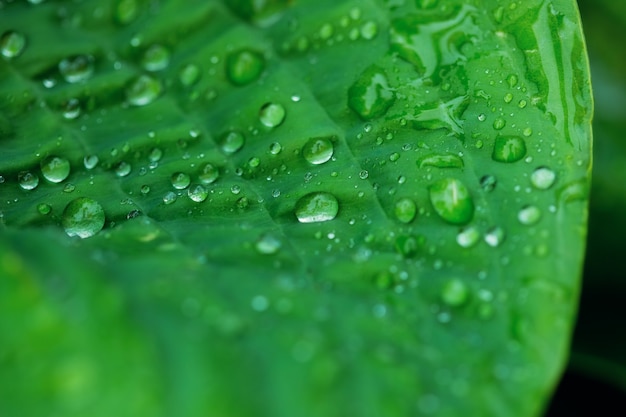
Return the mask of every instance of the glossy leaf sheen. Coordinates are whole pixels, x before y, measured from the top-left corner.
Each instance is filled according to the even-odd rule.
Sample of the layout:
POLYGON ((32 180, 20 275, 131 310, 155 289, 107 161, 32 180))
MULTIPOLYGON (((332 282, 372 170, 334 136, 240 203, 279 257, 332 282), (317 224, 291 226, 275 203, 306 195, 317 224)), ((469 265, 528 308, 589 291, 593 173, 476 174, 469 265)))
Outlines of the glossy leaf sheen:
POLYGON ((576 308, 585 232, 590 163, 590 87, 584 43, 574 1, 247 1, 104 1, 86 0, 81 2, 1 2, 0 119, 0 215, 0 366, 0 415, 129 416, 428 416, 538 416, 561 372, 576 308), (51 156, 70 163, 54 181, 35 181, 51 156), (97 223, 81 238, 65 234, 68 214, 97 223), (94 217, 82 210, 85 203, 97 209, 94 217))

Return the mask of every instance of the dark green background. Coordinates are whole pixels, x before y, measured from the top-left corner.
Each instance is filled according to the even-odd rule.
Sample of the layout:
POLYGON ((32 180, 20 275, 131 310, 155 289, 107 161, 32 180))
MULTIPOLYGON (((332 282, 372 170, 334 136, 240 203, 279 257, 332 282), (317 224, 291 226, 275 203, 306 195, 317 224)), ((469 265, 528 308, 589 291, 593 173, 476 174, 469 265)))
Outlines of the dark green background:
POLYGON ((602 415, 605 411, 612 415, 626 415, 626 294, 626 271, 622 265, 626 251, 626 49, 626 2, 622 0, 579 0, 590 59, 595 101, 594 132, 594 162, 588 243, 579 316, 574 336, 570 361, 567 371, 554 397, 547 417, 602 415))

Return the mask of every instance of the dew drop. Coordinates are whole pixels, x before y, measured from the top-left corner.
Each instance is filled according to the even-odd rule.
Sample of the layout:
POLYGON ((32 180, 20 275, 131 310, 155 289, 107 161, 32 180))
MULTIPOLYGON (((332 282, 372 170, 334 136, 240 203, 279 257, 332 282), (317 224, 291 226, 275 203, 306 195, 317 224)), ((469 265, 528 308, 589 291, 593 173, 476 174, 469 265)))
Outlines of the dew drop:
POLYGON ((43 215, 48 215, 51 211, 52 209, 50 205, 45 203, 39 203, 37 207, 38 212, 43 215))
POLYGON ((86 169, 90 170, 95 168, 99 162, 99 157, 96 155, 88 155, 83 158, 83 163, 86 169))
POLYGON ((527 205, 521 209, 518 213, 518 219, 521 224, 528 225, 534 225, 540 220, 541 216, 541 211, 538 207, 531 205, 527 205))
POLYGON ((360 34, 363 38, 364 39, 369 40, 373 39, 377 36, 378 32, 378 26, 375 22, 371 21, 367 21, 361 26, 360 30, 360 34))
POLYGON ((53 183, 57 183, 61 182, 66 179, 69 175, 70 171, 70 164, 67 159, 55 156, 50 156, 42 160, 40 165, 42 173, 45 179, 53 183))
POLYGON ((163 151, 159 148, 153 148, 148 155, 148 160, 151 162, 156 162, 160 161, 163 155, 163 151))
POLYGON ((467 223, 473 218, 474 210, 474 203, 467 187, 459 180, 452 178, 446 178, 438 181, 429 187, 429 196, 433 207, 438 215, 447 222, 453 224, 462 225, 467 223))
POLYGON ((68 83, 76 83, 87 80, 93 75, 94 69, 94 58, 90 55, 76 55, 64 59, 59 63, 58 68, 61 75, 68 83))
POLYGON ((255 244, 255 248, 257 252, 263 255, 272 255, 278 252, 283 244, 275 235, 268 233, 261 235, 255 244))
POLYGON ((228 78, 234 85, 239 86, 248 84, 259 78, 265 67, 265 61, 262 55, 258 52, 247 49, 242 49, 229 54, 226 60, 226 73, 228 78))
POLYGON ((300 223, 307 223, 322 222, 332 220, 336 217, 339 209, 339 204, 335 196, 326 192, 313 192, 301 197, 297 202, 295 206, 295 215, 300 223))
POLYGON ((531 183, 536 189, 543 190, 549 189, 555 183, 556 179, 556 174, 554 171, 547 167, 542 166, 535 169, 531 175, 531 183))
POLYGON ((278 155, 282 150, 282 146, 281 144, 277 142, 272 142, 274 143, 270 144, 269 151, 272 155, 278 155))
POLYGON ((482 113, 477 116, 478 120, 482 122, 486 120, 486 115, 483 113, 482 113))
POLYGON ((498 136, 495 141, 494 147, 492 155, 492 159, 498 162, 510 163, 519 161, 525 156, 527 151, 525 142, 523 138, 516 136, 498 136))
POLYGON ((463 159, 457 155, 449 154, 432 154, 421 158, 417 161, 417 165, 421 168, 430 166, 440 168, 462 168, 464 165, 463 159))
POLYGON ((155 44, 148 48, 145 52, 142 59, 142 65, 145 70, 152 72, 159 71, 165 69, 169 65, 170 57, 170 52, 163 45, 155 44))
POLYGON ((126 98, 129 104, 135 106, 144 106, 149 104, 156 100, 161 95, 163 88, 161 81, 148 75, 143 74, 138 77, 128 85, 125 92, 126 94, 126 98))
POLYGON ((188 190, 188 196, 192 201, 197 202, 202 202, 206 200, 208 196, 208 190, 203 185, 197 184, 193 184, 188 190))
POLYGON ((489 229, 485 235, 484 239, 487 244, 492 247, 497 247, 501 245, 505 238, 505 234, 504 230, 500 227, 494 227, 489 229))
POLYGON ((191 180, 189 175, 181 172, 178 172, 171 175, 171 183, 174 188, 180 190, 187 188, 190 184, 191 180))
POLYGON ((265 103, 261 108, 259 112, 259 119, 261 123, 265 126, 270 128, 274 128, 278 126, 283 123, 286 115, 286 111, 284 107, 280 104, 274 103, 265 103))
POLYGON ((150 193, 151 189, 152 188, 148 185, 145 184, 141 186, 140 191, 142 195, 146 195, 150 193))
POLYGON ((445 283, 442 289, 441 294, 441 298, 443 302, 447 305, 451 307, 458 307, 464 304, 468 300, 469 296, 469 291, 466 285, 459 279, 451 279, 445 283))
POLYGON ((494 120, 493 127, 496 130, 501 130, 505 127, 506 123, 505 119, 501 118, 497 118, 494 120))
POLYGON ((193 64, 188 64, 181 69, 179 73, 179 80, 182 85, 186 87, 189 87, 197 83, 200 77, 200 69, 197 65, 193 64))
POLYGON ((203 184, 210 184, 214 182, 218 179, 219 175, 219 169, 213 165, 209 163, 203 166, 198 176, 199 181, 203 184))
POLYGON ((23 51, 26 45, 26 39, 24 35, 18 32, 14 31, 6 31, 0 38, 0 52, 4 58, 12 59, 18 57, 23 51))
POLYGON ((176 193, 172 192, 174 191, 169 191, 164 195, 162 199, 164 203, 164 204, 168 205, 172 204, 176 201, 177 197, 176 193))
POLYGON ((395 217, 401 222, 407 224, 411 222, 415 219, 417 212, 417 205, 412 199, 408 198, 402 198, 395 203, 394 210, 395 217))
POLYGON ((22 189, 26 190, 30 190, 34 189, 38 186, 39 182, 39 177, 35 174, 28 171, 21 171, 18 175, 18 183, 22 189))
POLYGON ((395 94, 389 85, 389 82, 383 69, 377 66, 371 66, 363 72, 357 81, 348 89, 348 105, 354 111, 364 120, 369 120, 383 116, 393 104, 396 98, 395 94))
POLYGON ((245 138, 242 132, 236 130, 232 130, 222 135, 219 140, 219 145, 223 152, 227 154, 232 154, 240 150, 244 146, 245 138))
POLYGON ((326 137, 320 137, 318 138, 311 138, 305 143, 302 149, 302 156, 310 163, 316 165, 322 164, 330 160, 334 151, 334 146, 330 139, 326 137))
POLYGON ((81 109, 80 102, 77 98, 72 98, 63 103, 61 110, 62 110, 62 114, 64 118, 69 120, 76 119, 81 113, 81 109))
POLYGON ((495 176, 491 175, 485 175, 481 177, 480 181, 480 185, 483 190, 487 192, 490 192, 494 190, 497 184, 497 180, 495 176))
POLYGON ((363 180, 367 179, 369 176, 369 172, 366 170, 361 170, 359 173, 359 178, 363 180))
POLYGON ((103 227, 105 222, 105 214, 101 205, 96 201, 87 197, 81 197, 71 201, 66 207, 62 215, 62 225, 67 235, 71 237, 78 236, 81 238, 87 238, 92 236, 99 232, 103 227))
POLYGON ((122 24, 127 24, 133 21, 137 17, 139 9, 138 8, 137 0, 120 0, 117 4, 115 11, 115 17, 118 22, 122 24))
POLYGON ((122 161, 116 166, 115 171, 116 176, 120 177, 124 177, 130 174, 132 168, 130 164, 126 162, 122 161))
POLYGON ((481 235, 477 228, 472 226, 470 226, 460 230, 456 237, 457 244, 464 248, 469 248, 474 246, 480 239, 481 235))

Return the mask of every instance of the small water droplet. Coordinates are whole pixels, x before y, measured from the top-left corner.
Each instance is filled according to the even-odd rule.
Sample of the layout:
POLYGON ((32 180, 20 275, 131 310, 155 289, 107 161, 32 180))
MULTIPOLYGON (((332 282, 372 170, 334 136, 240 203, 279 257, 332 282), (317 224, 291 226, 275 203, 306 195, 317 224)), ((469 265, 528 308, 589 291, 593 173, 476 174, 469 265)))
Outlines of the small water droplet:
POLYGON ((395 153, 390 154, 389 159, 391 162, 395 162, 400 158, 400 154, 397 152, 393 152, 395 153))
POLYGON ((302 148, 302 156, 310 163, 316 165, 322 164, 330 160, 334 151, 334 146, 330 139, 326 137, 320 137, 318 138, 312 138, 307 141, 302 148))
POLYGON ((63 192, 68 193, 72 193, 76 188, 76 186, 75 185, 71 183, 66 183, 63 189, 63 192))
POLYGON ((197 65, 193 64, 188 64, 181 69, 179 73, 179 80, 182 85, 186 87, 189 87, 197 83, 200 77, 201 71, 197 65))
POLYGON ((297 202, 295 206, 295 215, 300 223, 307 223, 322 222, 332 220, 336 217, 339 209, 339 203, 335 196, 326 192, 313 192, 301 197, 297 202))
POLYGON ((462 225, 468 223, 473 218, 474 212, 474 203, 468 189, 462 181, 452 178, 446 178, 438 181, 429 187, 429 196, 433 207, 438 215, 447 222, 453 224, 462 225))
POLYGON ((265 126, 270 128, 274 128, 278 126, 283 123, 286 115, 286 111, 284 107, 280 104, 274 103, 265 103, 261 108, 259 112, 259 119, 261 123, 265 126))
POLYGON ((493 127, 496 130, 501 130, 505 127, 506 123, 506 120, 502 118, 497 118, 494 120, 493 127))
POLYGON ((126 89, 126 98, 129 104, 135 106, 145 106, 155 101, 161 94, 163 90, 163 86, 160 80, 144 74, 138 77, 131 82, 126 89))
POLYGON ((35 174, 28 171, 22 171, 18 173, 18 182, 21 188, 25 190, 30 190, 34 189, 38 186, 39 182, 39 177, 35 174))
POLYGON ((521 209, 518 213, 518 218, 519 222, 525 225, 534 225, 540 220, 541 216, 541 211, 538 207, 531 205, 527 205, 521 209))
POLYGON ((126 162, 123 161, 116 165, 115 172, 116 176, 120 177, 124 177, 130 174, 132 168, 130 164, 126 162))
POLYGON ((241 188, 240 186, 236 184, 231 186, 231 193, 235 195, 237 195, 241 192, 241 188))
POLYGON ((480 180, 480 185, 484 191, 489 192, 493 191, 495 188, 497 184, 497 180, 495 176, 491 175, 484 175, 480 180))
POLYGON ((526 144, 523 138, 516 136, 498 136, 495 141, 492 155, 492 159, 498 162, 510 163, 519 161, 525 156, 527 151, 526 144))
POLYGON ((214 182, 218 179, 219 175, 219 169, 213 165, 209 163, 203 166, 198 177, 201 183, 206 184, 210 184, 214 182))
POLYGON ((242 132, 235 130, 231 131, 227 132, 220 137, 219 144, 223 152, 227 154, 231 154, 237 152, 244 146, 245 138, 242 132))
POLYGON ((58 68, 61 75, 68 83, 76 83, 87 80, 93 75, 94 69, 94 58, 90 55, 76 55, 64 59, 59 63, 58 68))
POLYGON ((272 255, 278 252, 281 248, 282 244, 281 240, 274 235, 270 233, 266 233, 261 236, 255 243, 255 247, 258 253, 265 255, 272 255))
POLYGON ((466 248, 472 247, 480 240, 481 235, 477 228, 472 226, 470 226, 465 228, 461 229, 457 235, 456 240, 459 246, 466 248))
POLYGON ((70 171, 70 164, 67 159, 55 156, 50 156, 42 160, 40 165, 42 173, 45 179, 53 183, 57 183, 61 182, 66 179, 69 175, 70 171))
POLYGON ((146 195, 150 193, 151 189, 152 188, 148 185, 142 185, 140 189, 140 191, 142 195, 146 195))
POLYGON ((205 201, 208 196, 208 191, 204 186, 199 184, 196 184, 191 186, 188 190, 188 196, 192 201, 197 202, 201 202, 205 201))
POLYGON ((63 117, 69 120, 75 119, 81 114, 81 110, 80 101, 74 98, 72 98, 63 103, 61 108, 63 117))
POLYGON ((490 229, 485 233, 484 239, 487 244, 492 247, 497 247, 501 245, 505 238, 505 234, 504 230, 500 227, 494 227, 490 229))
POLYGON ((191 180, 189 175, 181 172, 178 172, 171 175, 171 183, 174 188, 180 190, 187 188, 190 184, 191 180))
POLYGON ((0 38, 0 52, 4 58, 12 59, 21 55, 26 45, 26 37, 22 34, 18 32, 14 31, 6 31, 0 38))
POLYGON ((487 117, 486 116, 484 113, 482 113, 477 116, 478 120, 482 122, 486 120, 487 117))
POLYGON ((133 21, 137 17, 139 9, 138 7, 137 0, 120 0, 117 2, 117 6, 115 10, 115 17, 118 22, 125 25, 133 21))
POLYGON ((457 155, 449 154, 432 154, 421 158, 417 161, 417 165, 421 168, 428 167, 428 166, 440 168, 463 168, 464 164, 463 159, 457 155))
POLYGON ((163 202, 167 205, 169 205, 175 202, 177 198, 176 192, 170 191, 163 196, 163 202))
POLYGON ((155 44, 148 48, 145 52, 142 59, 142 65, 145 70, 152 72, 159 71, 165 69, 169 65, 170 57, 170 52, 163 45, 155 44))
POLYGON ((226 73, 228 78, 234 85, 239 86, 248 84, 259 78, 265 67, 265 60, 262 55, 258 52, 247 49, 242 49, 229 54, 226 60, 226 73))
POLYGON ((507 77, 507 82, 510 88, 512 88, 516 86, 518 82, 518 77, 514 74, 512 74, 507 77))
POLYGON ((535 169, 531 175, 531 183, 536 189, 543 190, 549 189, 555 183, 556 179, 556 173, 548 167, 542 166, 535 169))
POLYGON ((451 307, 458 307, 464 304, 468 300, 469 296, 469 291, 466 285, 459 279, 454 278, 450 280, 445 283, 442 289, 441 294, 441 298, 443 302, 447 305, 451 307))
POLYGON ((163 155, 163 151, 159 148, 152 148, 148 156, 148 160, 151 162, 159 162, 163 155))
POLYGON ((97 233, 104 227, 105 219, 105 214, 101 205, 96 201, 87 197, 80 197, 70 202, 66 207, 62 215, 62 225, 67 235, 71 237, 78 236, 81 238, 87 238, 93 236, 97 233))
POLYGON ((371 21, 367 21, 361 26, 360 30, 360 34, 364 39, 369 40, 373 39, 377 36, 378 32, 378 26, 375 22, 371 21))
POLYGON ((369 120, 380 117, 385 114, 395 101, 396 97, 394 92, 391 88, 385 72, 383 69, 377 66, 371 66, 363 72, 359 78, 348 90, 348 106, 359 115, 362 119, 369 120))
POLYGON ((369 176, 369 172, 366 170, 361 170, 359 173, 359 178, 363 180, 367 179, 369 176))
POLYGON ((282 146, 281 144, 277 142, 272 142, 274 143, 270 144, 269 151, 272 155, 276 155, 280 153, 282 150, 282 146))
POLYGON ((411 222, 415 219, 417 212, 417 205, 412 199, 408 198, 403 198, 398 200, 395 204, 394 209, 394 213, 397 219, 401 222, 407 224, 411 222))
POLYGON ((48 215, 51 211, 52 209, 50 205, 45 203, 39 203, 37 207, 38 212, 43 215, 48 215))

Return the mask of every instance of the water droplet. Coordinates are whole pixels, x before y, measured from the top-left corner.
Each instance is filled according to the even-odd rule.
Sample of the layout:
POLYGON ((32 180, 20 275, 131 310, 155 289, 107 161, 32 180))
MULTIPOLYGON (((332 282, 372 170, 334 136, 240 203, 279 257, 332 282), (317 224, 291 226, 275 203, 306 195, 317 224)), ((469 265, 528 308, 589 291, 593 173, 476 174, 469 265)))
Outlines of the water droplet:
POLYGON ((320 39, 326 40, 330 38, 333 34, 334 30, 332 25, 327 23, 320 28, 319 33, 320 39))
POLYGON ((169 205, 174 203, 177 199, 177 195, 173 191, 169 191, 164 195, 162 199, 164 203, 164 204, 169 205))
POLYGON ((486 115, 483 113, 482 113, 477 116, 478 120, 482 122, 486 120, 486 115))
POLYGON ((489 229, 485 235, 484 239, 487 244, 492 247, 498 247, 503 242, 505 238, 505 234, 504 230, 500 227, 494 227, 489 229))
POLYGON ((429 192, 430 200, 437 214, 448 223, 462 225, 468 223, 473 218, 474 210, 474 203, 467 187, 459 180, 452 178, 446 178, 438 181, 429 187, 429 192))
POLYGON ((320 137, 318 138, 310 138, 305 144, 302 149, 302 156, 310 163, 316 165, 322 164, 331 159, 334 151, 334 146, 330 139, 326 137, 320 137))
POLYGON ((512 88, 516 86, 518 82, 518 77, 514 74, 512 74, 507 77, 507 82, 510 88, 512 88))
POLYGON ((472 226, 470 226, 465 228, 461 229, 457 235, 456 240, 460 247, 469 248, 475 245, 480 239, 481 235, 477 228, 472 226))
POLYGON ((417 212, 417 205, 412 199, 408 198, 402 198, 395 203, 394 209, 394 213, 397 219, 401 222, 407 224, 411 222, 415 219, 417 212))
POLYGON ((280 249, 282 245, 282 241, 274 235, 269 233, 265 233, 255 242, 255 247, 258 253, 265 255, 271 255, 277 253, 280 249))
POLYGON ((462 168, 464 165, 463 159, 457 155, 449 154, 432 154, 421 158, 417 161, 417 165, 421 168, 429 166, 440 168, 462 168))
POLYGON ((163 151, 159 148, 152 148, 148 156, 148 160, 151 162, 159 162, 163 155, 163 151))
POLYGON ((360 30, 360 34, 364 39, 369 40, 373 39, 377 36, 378 32, 378 26, 375 22, 371 21, 367 21, 362 25, 360 30))
POLYGON ((189 87, 197 83, 200 77, 200 69, 197 65, 193 64, 188 64, 181 69, 179 73, 179 79, 182 85, 186 87, 189 87))
POLYGON ((359 78, 348 90, 348 105, 354 111, 363 119, 368 120, 377 118, 385 114, 395 101, 396 97, 394 92, 390 87, 387 77, 383 69, 377 66, 371 66, 363 72, 359 78))
POLYGON ((189 175, 181 172, 178 172, 171 175, 171 183, 174 188, 180 190, 187 188, 190 184, 191 180, 189 175))
POLYGON ((259 78, 265 67, 265 61, 262 55, 258 52, 247 49, 242 49, 229 54, 226 60, 226 71, 228 79, 235 85, 240 86, 248 84, 259 78))
POLYGON ((43 215, 48 215, 51 211, 52 209, 50 205, 45 203, 39 203, 37 207, 38 212, 43 215))
POLYGON ((280 153, 282 150, 282 146, 281 144, 277 142, 272 142, 274 143, 270 144, 269 151, 272 155, 276 155, 280 153))
POLYGON ((71 183, 66 183, 63 189, 63 192, 68 193, 72 193, 76 188, 76 186, 75 185, 71 183))
POLYGON ((165 69, 169 65, 170 57, 170 52, 166 48, 159 44, 155 44, 148 48, 145 52, 142 59, 142 65, 145 70, 153 72, 158 71, 165 69))
POLYGON ((513 100, 513 94, 511 93, 506 93, 504 96, 504 102, 508 104, 509 103, 513 100))
POLYGON ((245 197, 241 197, 236 201, 236 205, 238 209, 242 210, 247 208, 249 204, 249 202, 248 198, 244 196, 245 197))
POLYGON ((148 185, 142 185, 140 189, 140 191, 142 195, 146 195, 150 193, 151 189, 152 188, 148 185))
POLYGON ((135 106, 142 106, 147 105, 153 102, 161 95, 163 88, 161 81, 148 75, 143 74, 136 78, 126 89, 126 98, 129 104, 135 106))
POLYGON ((119 1, 115 10, 115 17, 118 22, 122 24, 127 24, 133 21, 137 17, 139 9, 138 7, 137 0, 119 0, 119 1))
POLYGON ((389 159, 391 162, 395 162, 400 158, 400 154, 396 152, 390 154, 389 159))
POLYGON ((39 183, 39 177, 35 174, 28 171, 21 171, 18 175, 18 182, 21 188, 25 190, 31 190, 37 187, 39 183))
POLYGON ((218 179, 219 175, 219 169, 213 165, 208 162, 202 169, 198 177, 201 183, 206 184, 210 184, 214 182, 218 179))
POLYGON ((512 163, 520 160, 525 156, 527 151, 525 142, 523 138, 516 136, 498 136, 495 141, 492 157, 496 162, 512 163))
POLYGON ((297 218, 300 223, 307 223, 322 222, 332 220, 336 217, 339 209, 339 204, 335 196, 326 192, 313 192, 301 197, 297 202, 295 206, 295 213, 297 218))
POLYGON ((84 165, 87 170, 90 170, 96 167, 99 162, 99 157, 96 155, 88 155, 84 157, 83 161, 84 165))
POLYGON ((540 220, 541 216, 541 211, 537 206, 529 205, 522 208, 518 213, 518 218, 519 222, 525 225, 534 225, 540 220))
POLYGON ((415 256, 424 245, 426 239, 422 236, 407 236, 401 235, 396 238, 395 245, 396 250, 405 258, 409 258, 415 256))
POLYGON ((78 236, 81 238, 87 238, 92 236, 99 232, 103 227, 105 222, 105 214, 101 205, 93 199, 86 197, 80 197, 70 202, 65 208, 62 217, 62 224, 67 235, 71 237, 78 236))
POLYGON ((6 31, 0 38, 0 52, 5 58, 12 59, 18 57, 23 51, 26 45, 26 39, 24 35, 18 32, 12 31, 6 31))
POLYGON ((363 180, 367 179, 369 176, 369 172, 366 170, 361 170, 359 173, 359 178, 363 180))
POLYGON ((208 191, 204 186, 199 184, 196 184, 191 186, 188 190, 188 197, 195 202, 201 202, 205 201, 208 196, 208 191))
POLYGON ((445 283, 442 289, 441 296, 442 301, 447 305, 451 307, 458 307, 464 304, 468 300, 469 296, 469 291, 466 285, 459 279, 454 278, 450 280, 445 283))
POLYGON ((132 166, 128 163, 123 161, 116 166, 115 171, 116 176, 120 177, 124 177, 128 175, 131 171, 132 166))
POLYGON ((63 78, 69 83, 76 83, 87 80, 93 75, 94 69, 94 58, 90 55, 76 55, 64 59, 58 64, 59 71, 63 78))
POLYGON ((545 190, 550 188, 555 183, 556 179, 556 173, 548 167, 542 166, 535 169, 531 175, 531 182, 534 187, 541 190, 545 190))
POLYGON ((236 152, 240 150, 244 145, 245 139, 244 135, 240 131, 235 130, 224 133, 220 138, 219 144, 223 152, 227 154, 231 154, 236 152))
POLYGON ((489 192, 493 191, 495 188, 497 184, 497 180, 495 176, 491 175, 484 175, 480 180, 480 185, 484 191, 489 192))
POLYGON ((67 159, 55 156, 50 156, 41 161, 41 168, 42 174, 45 179, 53 183, 59 183, 66 179, 69 175, 70 171, 70 164, 67 159))
POLYGON ((80 115, 81 111, 80 101, 78 99, 72 98, 65 102, 62 106, 62 114, 64 118, 69 120, 76 119, 80 115))
POLYGON ((281 104, 273 103, 265 103, 261 108, 259 112, 259 119, 261 123, 265 126, 270 128, 274 128, 282 124, 285 118, 286 114, 285 108, 281 104))
POLYGON ((497 118, 494 120, 493 127, 496 130, 500 130, 504 128, 506 124, 506 120, 502 118, 497 118))

